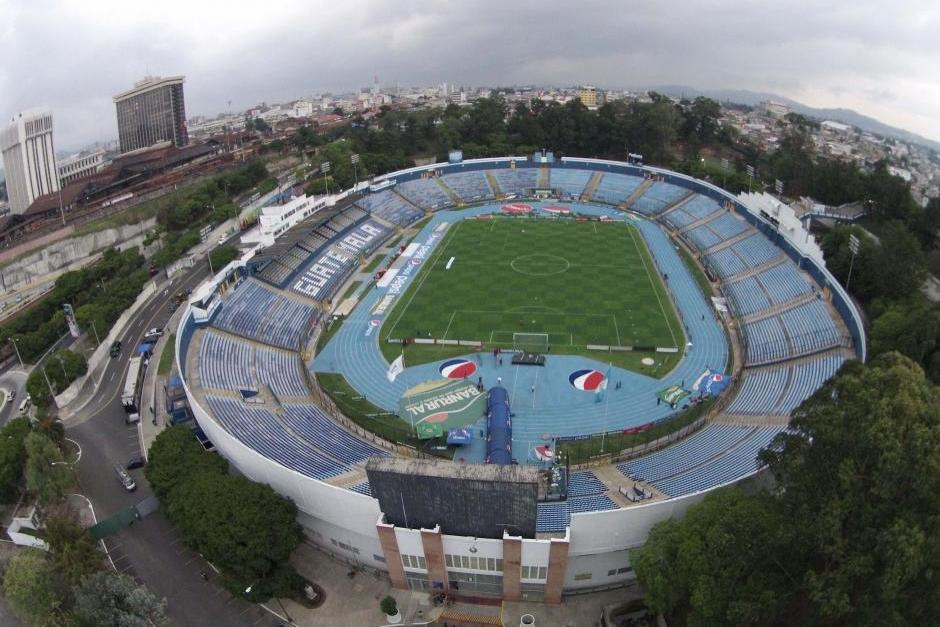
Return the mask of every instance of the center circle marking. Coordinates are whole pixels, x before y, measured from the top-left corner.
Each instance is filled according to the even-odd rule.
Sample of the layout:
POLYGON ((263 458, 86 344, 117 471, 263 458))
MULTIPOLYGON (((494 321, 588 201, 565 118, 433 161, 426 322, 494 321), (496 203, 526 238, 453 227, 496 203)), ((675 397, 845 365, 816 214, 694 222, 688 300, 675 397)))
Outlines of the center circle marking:
POLYGON ((535 253, 516 257, 510 264, 511 268, 515 271, 528 276, 548 276, 560 274, 566 272, 570 267, 570 263, 566 258, 556 255, 544 253, 535 253), (558 265, 560 261, 564 266, 558 265))

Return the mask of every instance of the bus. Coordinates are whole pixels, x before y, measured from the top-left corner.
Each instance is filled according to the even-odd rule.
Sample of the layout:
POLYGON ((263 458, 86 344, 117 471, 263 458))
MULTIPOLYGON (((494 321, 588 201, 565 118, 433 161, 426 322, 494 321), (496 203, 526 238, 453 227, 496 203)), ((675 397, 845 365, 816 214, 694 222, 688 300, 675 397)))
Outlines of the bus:
POLYGON ((138 355, 129 360, 127 375, 121 399, 124 408, 128 415, 125 420, 129 424, 139 421, 140 403, 144 376, 146 367, 143 361, 143 357, 138 355))

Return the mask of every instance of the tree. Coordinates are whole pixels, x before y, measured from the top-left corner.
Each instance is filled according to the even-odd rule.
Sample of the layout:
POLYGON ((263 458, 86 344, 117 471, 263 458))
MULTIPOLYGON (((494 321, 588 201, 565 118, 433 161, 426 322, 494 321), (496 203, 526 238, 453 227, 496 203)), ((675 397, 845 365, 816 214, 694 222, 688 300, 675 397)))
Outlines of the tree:
POLYGON ((50 554, 58 576, 71 586, 77 585, 89 575, 94 573, 102 568, 102 555, 98 550, 88 531, 68 518, 59 516, 48 519, 45 523, 45 540, 50 548, 50 554))
POLYGON ((25 474, 27 490, 36 497, 38 505, 42 508, 59 501, 74 483, 74 473, 70 466, 64 462, 62 452, 50 438, 40 433, 33 431, 28 434, 23 442, 26 454, 25 474))
POLYGON ((791 430, 779 437, 779 446, 763 454, 781 488, 779 503, 784 519, 797 531, 793 549, 799 548, 803 558, 801 580, 805 585, 807 601, 814 608, 815 624, 896 625, 931 624, 940 613, 940 589, 935 578, 940 569, 940 463, 940 391, 926 380, 920 366, 898 353, 887 353, 864 365, 851 361, 792 414, 791 430))
POLYGON ((238 256, 238 250, 236 247, 229 245, 222 245, 211 250, 209 254, 212 266, 215 270, 217 272, 238 256))
POLYGON ((669 519, 654 526, 645 545, 632 553, 631 558, 636 574, 646 594, 646 604, 657 612, 683 617, 689 627, 740 625, 772 625, 777 616, 791 616, 799 607, 799 585, 785 563, 792 548, 787 537, 789 528, 780 517, 773 500, 767 495, 756 497, 747 496, 737 489, 712 492, 700 503, 690 508, 682 520, 669 519))
POLYGON ((183 483, 190 477, 202 474, 219 474, 226 473, 228 469, 227 462, 219 455, 207 453, 193 436, 187 425, 177 425, 162 431, 155 439, 149 451, 149 463, 145 466, 144 473, 154 492, 161 500, 165 500, 174 489, 183 483))
POLYGON ((130 577, 122 573, 107 571, 91 575, 74 588, 75 603, 73 613, 77 627, 148 627, 152 625, 162 625, 168 623, 165 614, 166 600, 158 598, 143 585, 139 585, 130 577))
POLYGON ((19 493, 20 484, 26 459, 24 441, 31 429, 29 422, 26 418, 14 418, 0 430, 0 502, 7 503, 15 502, 19 493))
POLYGON ((51 562, 41 550, 29 549, 15 555, 8 563, 3 574, 3 586, 4 594, 11 607, 17 615, 37 626, 65 625, 61 612, 65 592, 51 562))

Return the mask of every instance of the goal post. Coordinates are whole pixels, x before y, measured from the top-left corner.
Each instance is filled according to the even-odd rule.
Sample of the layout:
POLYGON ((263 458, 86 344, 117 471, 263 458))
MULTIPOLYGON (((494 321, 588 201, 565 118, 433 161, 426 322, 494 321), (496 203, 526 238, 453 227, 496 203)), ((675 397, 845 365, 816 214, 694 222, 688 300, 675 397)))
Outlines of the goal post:
POLYGON ((544 353, 548 351, 549 345, 549 333, 519 333, 513 332, 513 349, 519 351, 538 353, 544 353))

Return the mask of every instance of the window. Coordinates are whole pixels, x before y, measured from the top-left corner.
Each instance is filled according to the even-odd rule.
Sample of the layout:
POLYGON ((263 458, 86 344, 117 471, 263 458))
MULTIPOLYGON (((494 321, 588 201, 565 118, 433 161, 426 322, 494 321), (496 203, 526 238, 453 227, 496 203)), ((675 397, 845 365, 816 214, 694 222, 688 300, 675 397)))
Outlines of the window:
POLYGON ((632 567, 624 567, 617 569, 617 574, 622 574, 626 573, 631 572, 633 571, 632 567))
POLYGON ((574 579, 576 581, 581 581, 588 580, 592 579, 592 574, 590 573, 578 573, 580 574, 575 574, 574 579))
POLYGON ((426 560, 424 556, 418 556, 403 554, 401 556, 403 566, 407 568, 426 570, 426 560))
POLYGON ((607 575, 608 577, 613 576, 617 574, 617 569, 612 569, 608 571, 607 575))
POLYGON ((521 579, 545 579, 547 576, 547 567, 543 566, 521 566, 521 579))
POLYGON ((445 565, 450 569, 475 570, 497 572, 501 572, 503 567, 503 563, 501 558, 486 557, 480 556, 465 556, 450 554, 445 554, 445 565))
POLYGON ((376 562, 385 563, 387 559, 383 556, 377 554, 373 554, 373 557, 376 562))

